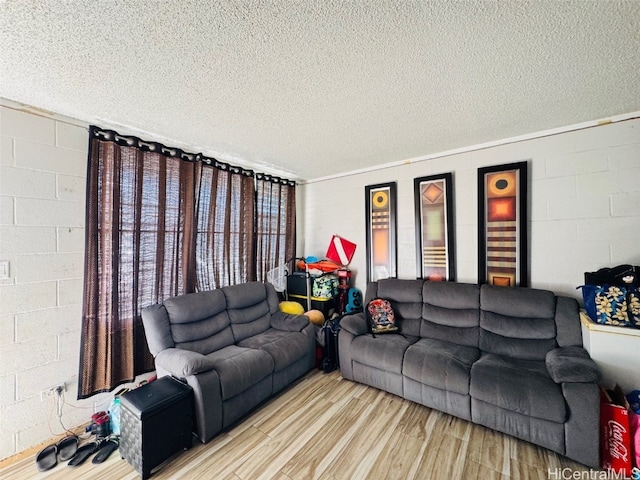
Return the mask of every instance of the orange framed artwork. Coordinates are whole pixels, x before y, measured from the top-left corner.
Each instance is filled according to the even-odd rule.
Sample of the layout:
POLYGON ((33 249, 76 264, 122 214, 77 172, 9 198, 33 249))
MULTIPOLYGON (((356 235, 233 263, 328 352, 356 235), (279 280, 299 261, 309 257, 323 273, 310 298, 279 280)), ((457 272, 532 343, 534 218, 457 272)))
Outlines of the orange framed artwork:
POLYGON ((486 283, 502 286, 528 286, 527 243, 527 161, 481 168, 478 169, 478 284, 486 283))
POLYGON ((455 281, 455 253, 454 249, 455 241, 454 234, 452 173, 414 178, 415 219, 416 231, 416 255, 417 277, 433 281, 455 281))
POLYGON ((367 263, 367 282, 388 278, 393 278, 397 276, 396 268, 397 256, 396 241, 397 237, 396 216, 396 184, 394 182, 383 184, 365 186, 366 223, 367 229, 366 245, 367 263))

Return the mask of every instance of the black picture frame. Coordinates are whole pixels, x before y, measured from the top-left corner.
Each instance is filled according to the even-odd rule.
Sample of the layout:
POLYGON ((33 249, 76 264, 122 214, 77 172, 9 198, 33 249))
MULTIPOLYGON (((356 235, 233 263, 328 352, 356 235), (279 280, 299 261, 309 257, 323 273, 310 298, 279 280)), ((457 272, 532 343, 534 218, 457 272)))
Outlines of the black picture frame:
POLYGON ((420 279, 427 279, 433 281, 455 281, 455 232, 454 209, 453 173, 449 173, 419 177, 414 179, 415 238, 416 246, 416 276, 420 279))
POLYGON ((396 182, 385 183, 365 186, 366 236, 367 276, 367 282, 379 280, 385 278, 395 278, 397 274, 397 235, 396 206, 396 182))
POLYGON ((528 161, 478 168, 478 283, 482 284, 486 283, 505 286, 528 286, 528 211, 527 207, 528 161))

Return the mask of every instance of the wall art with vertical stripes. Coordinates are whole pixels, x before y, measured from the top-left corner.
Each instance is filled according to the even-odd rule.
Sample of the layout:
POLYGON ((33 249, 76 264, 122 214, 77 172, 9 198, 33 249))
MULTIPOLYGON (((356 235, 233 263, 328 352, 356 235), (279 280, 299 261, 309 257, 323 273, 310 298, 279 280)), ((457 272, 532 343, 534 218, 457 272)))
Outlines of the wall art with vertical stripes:
POLYGON ((433 281, 455 281, 455 253, 454 249, 455 241, 453 202, 452 173, 414 178, 415 217, 416 233, 416 255, 417 277, 433 281))
POLYGON ((367 263, 367 281, 375 281, 386 278, 392 278, 397 276, 396 268, 397 258, 396 242, 397 238, 396 215, 396 184, 394 182, 383 184, 365 186, 366 221, 367 231, 366 245, 367 263))
POLYGON ((528 286, 527 244, 527 161, 514 163, 481 168, 478 169, 478 282, 504 286, 528 286))

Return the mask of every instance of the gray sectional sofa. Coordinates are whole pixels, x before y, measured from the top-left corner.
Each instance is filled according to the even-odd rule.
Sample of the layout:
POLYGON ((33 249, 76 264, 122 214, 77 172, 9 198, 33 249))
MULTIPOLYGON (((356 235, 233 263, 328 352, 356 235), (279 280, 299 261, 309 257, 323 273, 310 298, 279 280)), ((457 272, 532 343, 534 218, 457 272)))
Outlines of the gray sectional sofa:
POLYGON ((149 348, 154 357, 158 376, 170 375, 186 381, 194 390, 195 404, 195 432, 203 443, 239 419, 262 402, 313 368, 315 360, 315 331, 307 316, 284 314, 279 309, 279 300, 273 286, 258 281, 208 291, 183 295, 164 300, 164 304, 151 305, 143 310, 142 317, 149 348))
POLYGON ((400 326, 399 333, 371 335, 364 313, 342 317, 339 339, 340 370, 344 378, 372 386, 424 405, 542 446, 589 466, 599 467, 599 370, 582 346, 578 303, 573 299, 536 289, 415 280, 386 279, 368 284, 364 305, 374 298, 390 299, 400 326))

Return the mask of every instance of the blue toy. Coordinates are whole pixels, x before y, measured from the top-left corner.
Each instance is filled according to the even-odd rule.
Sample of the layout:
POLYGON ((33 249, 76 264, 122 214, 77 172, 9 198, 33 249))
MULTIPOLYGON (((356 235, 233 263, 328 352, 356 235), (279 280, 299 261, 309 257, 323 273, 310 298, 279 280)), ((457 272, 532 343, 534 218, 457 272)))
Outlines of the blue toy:
POLYGON ((635 413, 640 414, 640 390, 635 390, 631 392, 626 396, 626 397, 629 403, 630 407, 635 413))

